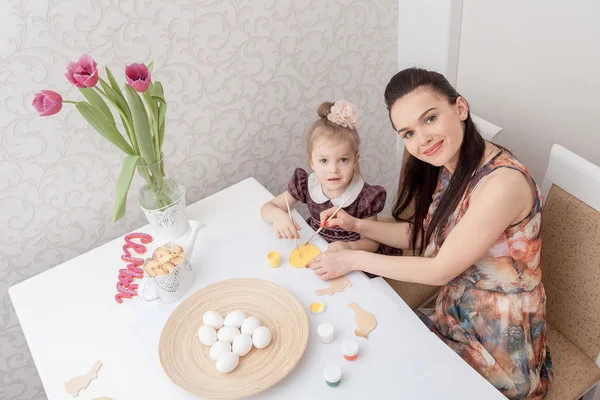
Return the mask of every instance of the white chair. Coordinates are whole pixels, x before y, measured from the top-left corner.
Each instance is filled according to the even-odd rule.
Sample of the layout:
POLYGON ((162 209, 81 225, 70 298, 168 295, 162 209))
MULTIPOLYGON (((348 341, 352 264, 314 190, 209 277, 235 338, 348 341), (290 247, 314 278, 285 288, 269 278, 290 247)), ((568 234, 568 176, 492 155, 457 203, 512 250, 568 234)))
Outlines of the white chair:
POLYGON ((600 211, 600 167, 579 156, 563 147, 555 143, 551 149, 551 153, 549 162, 541 189, 544 199, 547 199, 553 184, 568 192, 593 208, 600 211))
POLYGON ((553 362, 554 380, 547 399, 575 400, 583 396, 584 400, 600 400, 600 390, 597 385, 600 380, 600 167, 556 144, 552 148, 546 175, 541 189, 545 200, 542 222, 542 280, 546 290, 547 300, 546 304, 548 325, 547 340, 553 362))
POLYGON ((483 138, 488 141, 493 142, 502 130, 502 128, 490 122, 471 113, 472 120, 473 120, 483 138))

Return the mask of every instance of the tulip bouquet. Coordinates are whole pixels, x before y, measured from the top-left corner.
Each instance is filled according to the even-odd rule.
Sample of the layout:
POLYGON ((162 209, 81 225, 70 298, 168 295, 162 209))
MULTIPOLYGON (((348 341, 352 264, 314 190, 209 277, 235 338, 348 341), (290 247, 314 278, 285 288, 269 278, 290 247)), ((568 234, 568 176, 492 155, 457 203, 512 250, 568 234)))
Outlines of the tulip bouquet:
POLYGON ((108 67, 105 70, 108 82, 99 77, 97 64, 89 55, 85 54, 76 62, 69 63, 65 76, 69 82, 78 88, 87 101, 74 101, 63 99, 59 93, 48 90, 43 90, 35 95, 33 106, 38 111, 40 116, 49 116, 58 113, 64 104, 74 104, 77 110, 97 132, 126 154, 117 182, 113 213, 113 223, 125 215, 127 195, 136 170, 144 178, 156 204, 156 208, 165 207, 171 204, 170 194, 166 187, 162 151, 165 127, 165 118, 167 107, 161 82, 151 80, 152 64, 147 65, 134 63, 125 67, 126 83, 122 89, 108 67), (115 111, 122 124, 122 130, 117 124, 111 109, 115 111))

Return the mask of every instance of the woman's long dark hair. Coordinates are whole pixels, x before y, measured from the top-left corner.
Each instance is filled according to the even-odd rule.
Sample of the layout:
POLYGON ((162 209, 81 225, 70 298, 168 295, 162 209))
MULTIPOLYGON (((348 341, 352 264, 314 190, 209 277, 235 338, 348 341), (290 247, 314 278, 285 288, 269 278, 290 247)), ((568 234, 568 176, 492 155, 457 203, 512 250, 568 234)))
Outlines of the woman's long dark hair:
MULTIPOLYGON (((411 247, 421 256, 437 229, 444 229, 446 222, 456 208, 466 189, 473 174, 477 169, 484 156, 485 148, 485 141, 479 133, 469 113, 465 122, 464 136, 460 149, 458 164, 454 172, 437 208, 434 213, 426 231, 424 231, 424 220, 427 215, 438 181, 441 168, 422 161, 409 154, 402 167, 398 191, 392 213, 393 217, 398 221, 405 221, 411 223, 411 247), (409 216, 403 216, 407 211, 409 216)), ((456 104, 459 94, 441 73, 415 68, 408 68, 396 74, 387 85, 385 92, 385 100, 389 111, 397 100, 419 88, 428 88, 447 99, 450 104, 456 104)))

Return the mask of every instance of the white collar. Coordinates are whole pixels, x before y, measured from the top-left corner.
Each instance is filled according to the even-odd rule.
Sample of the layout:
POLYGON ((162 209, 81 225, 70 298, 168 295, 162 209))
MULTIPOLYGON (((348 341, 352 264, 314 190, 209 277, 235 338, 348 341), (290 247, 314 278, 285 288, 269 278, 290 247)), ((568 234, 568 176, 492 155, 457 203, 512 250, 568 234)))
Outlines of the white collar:
POLYGON ((308 189, 311 199, 318 204, 322 204, 330 200, 334 206, 339 206, 343 204, 344 200, 350 196, 349 200, 346 202, 345 207, 349 206, 357 199, 363 188, 365 183, 362 177, 358 174, 354 177, 346 190, 342 195, 335 199, 329 199, 324 193, 321 185, 318 181, 316 174, 313 172, 308 177, 308 189))

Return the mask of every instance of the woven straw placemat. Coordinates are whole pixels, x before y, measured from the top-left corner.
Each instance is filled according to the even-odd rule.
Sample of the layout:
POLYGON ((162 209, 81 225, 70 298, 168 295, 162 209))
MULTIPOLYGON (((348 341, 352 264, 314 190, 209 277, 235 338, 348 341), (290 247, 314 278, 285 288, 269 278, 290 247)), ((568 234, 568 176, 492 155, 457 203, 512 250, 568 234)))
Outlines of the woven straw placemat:
POLYGON ((275 385, 287 376, 296 366, 303 354, 307 345, 309 330, 307 315, 303 307, 291 293, 273 283, 257 279, 232 279, 215 283, 199 290, 178 306, 171 315, 163 328, 159 345, 159 356, 163 369, 174 383, 191 393, 207 399, 239 399, 257 394, 275 385), (216 362, 209 357, 209 347, 202 344, 199 339, 197 333, 202 323, 202 315, 208 310, 215 310, 224 317, 232 310, 242 310, 249 316, 253 315, 259 318, 262 324, 271 330, 272 340, 268 347, 261 349, 254 348, 245 356, 240 358, 240 362, 237 368, 229 374, 217 373, 216 362))

